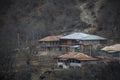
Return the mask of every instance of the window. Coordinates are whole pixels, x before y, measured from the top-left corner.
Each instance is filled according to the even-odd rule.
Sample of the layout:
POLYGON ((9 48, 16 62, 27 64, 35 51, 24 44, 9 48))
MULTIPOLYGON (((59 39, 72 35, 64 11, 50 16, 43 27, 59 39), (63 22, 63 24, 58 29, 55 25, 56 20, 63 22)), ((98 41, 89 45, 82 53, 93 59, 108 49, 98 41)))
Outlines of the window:
POLYGON ((78 63, 81 63, 81 61, 78 61, 78 63))
POLYGON ((100 44, 106 44, 107 42, 107 40, 102 40, 101 39, 100 44))
POLYGON ((119 53, 117 51, 116 53, 112 53, 112 56, 115 57, 119 57, 119 53))

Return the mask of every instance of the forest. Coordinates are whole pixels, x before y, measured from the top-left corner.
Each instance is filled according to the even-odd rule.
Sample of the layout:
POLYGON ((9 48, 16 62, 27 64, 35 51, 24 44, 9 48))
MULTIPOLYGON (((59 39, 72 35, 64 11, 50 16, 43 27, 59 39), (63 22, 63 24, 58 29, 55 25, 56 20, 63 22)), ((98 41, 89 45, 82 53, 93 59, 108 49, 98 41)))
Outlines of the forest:
MULTIPOLYGON (((105 37, 109 39, 114 43, 119 43, 120 41, 120 1, 118 0, 0 0, 0 79, 3 80, 31 80, 31 75, 30 70, 28 67, 29 64, 20 69, 20 74, 16 74, 15 68, 16 60, 15 58, 16 50, 33 46, 38 45, 38 39, 39 39, 46 36, 55 35, 66 34, 72 32, 84 32, 99 35, 105 37), (23 74, 26 73, 25 75, 23 74)), ((76 77, 80 77, 80 80, 120 80, 120 77, 117 75, 120 74, 120 65, 116 64, 113 63, 113 65, 109 64, 108 66, 95 66, 95 68, 93 68, 99 72, 99 68, 100 70, 101 73, 97 73, 96 72, 97 78, 95 79, 96 76, 88 74, 92 74, 90 73, 92 69, 89 72, 89 65, 86 70, 88 71, 84 72, 83 71, 82 77, 76 75, 76 77), (84 75, 88 75, 90 76, 87 77, 84 75)), ((68 77, 64 79, 63 73, 58 75, 57 76, 56 74, 56 79, 50 79, 52 80, 70 80, 68 77), (61 79, 57 78, 59 76, 63 76, 61 79)), ((71 80, 79 80, 77 78, 73 79, 71 77, 71 80)), ((74 73, 74 69, 73 72, 68 71, 68 72, 69 73, 74 73)), ((71 76, 74 74, 67 74, 71 76)), ((64 72, 66 76, 67 72, 64 72)))

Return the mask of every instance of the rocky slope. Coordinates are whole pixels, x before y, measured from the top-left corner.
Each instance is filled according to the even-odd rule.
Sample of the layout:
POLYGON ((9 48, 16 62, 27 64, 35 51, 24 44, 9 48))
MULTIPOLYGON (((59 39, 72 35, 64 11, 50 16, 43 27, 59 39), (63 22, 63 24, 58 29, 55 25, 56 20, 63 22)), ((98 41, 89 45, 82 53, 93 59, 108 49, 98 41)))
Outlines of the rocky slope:
POLYGON ((1 10, 0 15, 0 27, 1 25, 0 31, 1 37, 4 39, 1 39, 1 42, 6 40, 6 42, 10 42, 10 44, 17 45, 17 35, 19 32, 21 42, 25 42, 27 40, 36 40, 44 36, 49 35, 63 34, 64 33, 76 31, 88 32, 89 33, 96 34, 104 36, 108 38, 111 38, 116 40, 119 41, 120 31, 119 25, 120 25, 119 21, 120 17, 120 13, 119 0, 113 1, 115 0, 33 0, 1 0, 1 4, 5 4, 3 5, 1 5, 0 10, 1 10))

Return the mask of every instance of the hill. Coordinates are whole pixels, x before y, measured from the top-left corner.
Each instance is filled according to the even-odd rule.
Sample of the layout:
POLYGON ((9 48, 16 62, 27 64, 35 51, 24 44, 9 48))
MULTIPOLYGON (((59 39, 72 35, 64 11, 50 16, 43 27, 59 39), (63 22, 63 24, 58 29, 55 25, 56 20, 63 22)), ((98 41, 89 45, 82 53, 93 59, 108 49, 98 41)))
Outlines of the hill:
POLYGON ((1 40, 8 42, 8 41, 12 44, 16 46, 18 38, 17 40, 18 33, 19 33, 21 44, 27 41, 36 40, 40 38, 45 36, 50 35, 62 34, 71 32, 76 31, 86 32, 88 33, 97 34, 115 40, 115 42, 119 42, 120 40, 119 35, 120 37, 120 30, 119 25, 120 25, 119 21, 120 13, 119 0, 113 1, 115 0, 63 0, 65 1, 57 0, 1 0, 1 5, 2 3, 0 10, 1 10, 0 15, 0 32, 2 39, 1 40))

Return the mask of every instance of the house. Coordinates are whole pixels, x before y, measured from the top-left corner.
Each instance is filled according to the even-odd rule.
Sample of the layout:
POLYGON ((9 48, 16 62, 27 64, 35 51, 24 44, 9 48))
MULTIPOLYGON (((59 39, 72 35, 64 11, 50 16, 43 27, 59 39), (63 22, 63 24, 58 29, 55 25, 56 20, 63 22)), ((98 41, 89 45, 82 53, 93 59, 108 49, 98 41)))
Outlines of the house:
POLYGON ((80 33, 74 33, 67 35, 63 36, 59 35, 53 36, 48 36, 39 40, 40 45, 40 49, 44 51, 52 51, 50 50, 60 51, 64 53, 67 52, 83 52, 88 51, 85 53, 90 53, 91 56, 92 50, 93 49, 95 49, 99 46, 103 45, 107 43, 107 39, 99 36, 87 34, 86 33, 82 33, 78 32, 80 33))
MULTIPOLYGON (((87 33, 82 33, 78 32, 80 33, 74 33, 64 36, 59 39, 66 41, 67 41, 67 44, 73 44, 74 45, 80 43, 78 44, 82 43, 80 44, 87 44, 85 45, 90 44, 106 44, 106 38, 101 37, 96 35, 86 34, 87 33)), ((65 41, 63 44, 66 43, 65 41)))
POLYGON ((70 52, 70 47, 73 46, 78 46, 79 45, 78 49, 80 49, 82 51, 87 51, 91 52, 92 48, 96 49, 98 46, 105 45, 107 43, 107 39, 96 35, 94 35, 83 33, 78 32, 74 33, 64 36, 60 38, 61 44, 60 45, 63 51, 64 50, 68 51, 69 50, 70 52))
POLYGON ((113 44, 115 45, 107 46, 101 49, 103 52, 103 54, 102 55, 111 57, 115 59, 120 60, 120 44, 113 44))
POLYGON ((63 36, 60 35, 56 35, 58 36, 48 36, 43 38, 38 41, 40 44, 40 50, 45 51, 58 50, 59 50, 60 38, 63 36))
POLYGON ((62 68, 66 69, 70 67, 80 67, 84 64, 87 63, 96 64, 97 60, 97 59, 87 55, 83 53, 77 52, 69 52, 68 54, 64 54, 58 57, 57 60, 57 65, 58 67, 62 67, 62 68))

